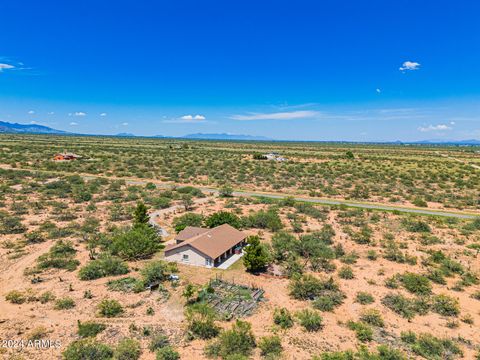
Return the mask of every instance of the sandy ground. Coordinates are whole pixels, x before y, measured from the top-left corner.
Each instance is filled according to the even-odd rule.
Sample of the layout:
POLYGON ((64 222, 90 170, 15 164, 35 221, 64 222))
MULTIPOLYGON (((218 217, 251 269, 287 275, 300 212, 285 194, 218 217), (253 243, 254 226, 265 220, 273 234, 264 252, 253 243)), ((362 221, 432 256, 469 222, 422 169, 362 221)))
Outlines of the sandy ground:
MULTIPOLYGON (((19 355, 26 359, 57 359, 68 344, 78 338, 76 334, 77 321, 94 320, 108 324, 107 330, 97 336, 99 340, 113 345, 125 337, 134 337, 140 340, 144 349, 141 359, 154 359, 154 354, 147 350, 148 340, 138 332, 133 332, 129 329, 133 323, 140 329, 144 327, 163 328, 184 359, 205 359, 203 352, 206 342, 197 340, 188 343, 183 336, 186 325, 183 310, 182 286, 174 288, 167 284, 170 296, 166 301, 158 292, 143 292, 139 294, 125 294, 107 290, 105 284, 114 277, 83 282, 78 279, 77 271, 50 270, 40 275, 43 281, 37 284, 32 284, 29 277, 24 276, 25 269, 34 266, 37 258, 53 245, 54 241, 50 240, 40 244, 28 245, 23 256, 11 259, 11 250, 0 247, 0 339, 26 340, 37 327, 44 327, 47 332, 46 338, 60 341, 60 348, 40 349, 0 349, 0 354, 7 360, 13 355, 19 355), (36 294, 51 290, 58 298, 67 296, 75 299, 76 307, 70 310, 54 310, 52 303, 41 304, 34 302, 18 305, 7 302, 4 296, 11 290, 23 290, 29 289, 36 294), (103 298, 116 299, 126 308, 122 317, 111 319, 98 318, 95 307, 103 298), (84 298, 85 290, 93 292, 93 299, 84 298), (155 310, 154 315, 145 315, 149 306, 155 310)), ((440 337, 461 337, 471 341, 475 345, 480 345, 480 303, 469 296, 480 287, 473 286, 460 293, 451 290, 454 280, 449 280, 448 286, 433 285, 434 294, 446 293, 459 299, 462 315, 470 314, 475 322, 472 326, 459 321, 459 327, 453 330, 445 326, 448 320, 434 313, 416 317, 410 321, 403 319, 380 304, 381 298, 391 291, 383 285, 386 278, 405 271, 423 272, 421 262, 414 266, 390 262, 380 257, 375 261, 368 261, 365 256, 368 250, 381 248, 355 244, 344 231, 344 227, 338 222, 336 211, 331 211, 326 222, 332 224, 336 233, 334 242, 342 244, 347 252, 356 251, 360 256, 358 262, 352 266, 357 277, 352 280, 337 279, 348 298, 334 312, 322 314, 325 326, 319 333, 306 333, 298 324, 286 331, 280 331, 273 328, 272 315, 274 307, 286 307, 293 312, 310 306, 307 302, 293 300, 288 294, 288 280, 267 278, 246 273, 240 262, 226 271, 179 265, 181 283, 191 282, 201 285, 217 275, 229 281, 264 288, 265 300, 254 314, 248 318, 257 337, 279 333, 283 340, 285 359, 307 359, 323 351, 353 349, 358 343, 353 332, 346 328, 345 324, 349 319, 357 320, 362 310, 370 307, 380 309, 386 323, 385 330, 397 336, 403 331, 428 332, 440 337), (357 291, 369 291, 376 299, 374 304, 364 306, 353 302, 357 291)), ((446 240, 444 244, 434 246, 455 255, 456 259, 473 270, 480 271, 480 260, 462 255, 464 247, 455 243, 457 232, 439 227, 434 234, 446 240)), ((420 247, 410 234, 400 231, 393 220, 389 228, 375 228, 375 241, 380 242, 382 233, 388 230, 394 233, 397 239, 409 243, 408 253, 421 257, 420 247)), ((227 201, 206 199, 196 203, 195 212, 207 215, 220 210, 233 210, 225 207, 227 201)), ((172 209, 159 212, 157 218, 160 225, 172 235, 171 220, 184 212, 180 206, 172 209)), ((74 239, 78 253, 77 258, 82 265, 88 262, 88 251, 78 239, 74 239)), ((237 205, 243 215, 266 208, 266 205, 237 205)), ((303 229, 313 231, 322 228, 323 222, 309 218, 303 229)), ((269 244, 272 234, 267 231, 247 230, 247 234, 260 234, 265 242, 269 244)), ((136 276, 136 270, 142 268, 143 262, 134 262, 129 265, 133 270, 130 276, 136 276)), ((45 218, 45 213, 29 217, 29 223, 36 223, 45 218)), ((474 350, 464 345, 465 359, 473 359, 474 350)), ((17 235, 2 236, 2 241, 19 239, 17 235)), ((288 224, 286 213, 290 210, 282 210, 282 220, 288 224)), ((229 328, 231 323, 219 323, 224 327, 229 328)), ((390 214, 384 215, 387 220, 395 216, 390 214)), ((342 266, 341 262, 334 260, 338 267, 342 266)), ((254 358, 260 358, 257 350, 254 358)), ((397 291, 408 295, 403 289, 397 291)))

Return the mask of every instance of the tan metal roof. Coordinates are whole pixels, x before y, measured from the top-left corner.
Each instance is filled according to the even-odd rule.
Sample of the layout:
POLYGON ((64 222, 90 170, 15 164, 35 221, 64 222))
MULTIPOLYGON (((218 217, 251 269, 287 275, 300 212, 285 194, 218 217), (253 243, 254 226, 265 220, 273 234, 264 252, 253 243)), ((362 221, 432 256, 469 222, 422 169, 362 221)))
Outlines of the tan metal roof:
POLYGON ((224 224, 212 229, 203 229, 207 231, 189 238, 178 244, 170 245, 165 248, 165 252, 166 252, 188 245, 196 249, 202 253, 214 259, 221 255, 244 240, 246 236, 244 233, 227 224, 224 224))
POLYGON ((201 234, 206 232, 210 230, 211 229, 207 229, 199 227, 188 226, 183 230, 181 231, 176 235, 175 240, 180 241, 184 241, 201 234))

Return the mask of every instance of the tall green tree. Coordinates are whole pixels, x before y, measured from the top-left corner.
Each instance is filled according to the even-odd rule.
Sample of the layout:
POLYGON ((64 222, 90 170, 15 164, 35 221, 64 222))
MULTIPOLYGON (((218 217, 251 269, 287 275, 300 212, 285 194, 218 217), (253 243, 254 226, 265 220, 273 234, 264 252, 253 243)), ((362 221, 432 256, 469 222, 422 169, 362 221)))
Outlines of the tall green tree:
POLYGON ((257 236, 250 236, 247 240, 248 246, 246 246, 244 251, 243 262, 248 272, 257 272, 265 270, 270 261, 270 255, 268 251, 264 245, 260 243, 260 238, 257 236))
POLYGON ((147 211, 148 211, 147 207, 143 202, 139 201, 134 212, 134 226, 137 226, 143 224, 148 224, 149 220, 149 217, 147 211))

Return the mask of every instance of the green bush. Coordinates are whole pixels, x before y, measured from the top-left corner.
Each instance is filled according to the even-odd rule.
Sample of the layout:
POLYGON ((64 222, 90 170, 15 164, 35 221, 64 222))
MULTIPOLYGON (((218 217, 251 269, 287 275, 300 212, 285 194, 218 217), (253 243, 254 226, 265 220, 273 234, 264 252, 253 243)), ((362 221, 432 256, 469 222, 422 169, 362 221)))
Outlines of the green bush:
POLYGON ((205 221, 205 225, 210 228, 213 228, 224 224, 228 224, 233 227, 239 229, 241 226, 241 222, 240 218, 236 215, 232 213, 224 211, 220 211, 212 214, 205 221))
POLYGON ((161 349, 167 346, 169 346, 170 342, 168 337, 163 333, 162 332, 158 332, 153 334, 150 340, 149 347, 148 347, 151 352, 155 351, 159 349, 161 349))
POLYGON ((106 325, 102 323, 98 323, 93 321, 89 321, 82 323, 79 320, 77 323, 78 328, 77 332, 79 336, 83 338, 90 337, 94 337, 98 334, 106 329, 106 325))
POLYGON ((113 356, 113 350, 107 345, 99 342, 91 338, 88 338, 75 341, 70 344, 62 354, 64 360, 111 360, 113 356))
POLYGON ((261 210, 255 213, 251 214, 247 217, 243 219, 244 226, 248 228, 267 229, 273 232, 276 232, 283 228, 283 225, 277 211, 271 209, 267 211, 261 210))
POLYGON ((337 290, 326 290, 322 291, 321 295, 317 296, 311 305, 316 309, 322 311, 329 312, 334 310, 338 306, 342 304, 345 298, 345 296, 341 291, 337 290))
POLYGON ((124 312, 123 308, 120 303, 116 300, 112 299, 104 299, 98 304, 99 315, 103 317, 115 317, 123 313, 124 312))
POLYGON ((441 294, 442 295, 437 295, 433 297, 432 302, 432 310, 437 313, 444 316, 458 316, 460 312, 460 308, 459 305, 458 300, 447 295, 441 294))
POLYGON ((357 322, 349 321, 347 324, 349 329, 355 331, 357 339, 362 342, 368 342, 373 340, 373 331, 371 327, 369 325, 362 322, 357 322))
POLYGON ((354 279, 354 274, 352 268, 348 266, 344 266, 339 270, 338 274, 340 278, 345 279, 354 279))
POLYGON ((148 286, 159 282, 163 282, 167 280, 170 274, 171 270, 170 265, 166 262, 161 260, 149 261, 143 268, 142 268, 140 272, 144 286, 148 286))
POLYGON ((367 309, 362 312, 360 318, 361 321, 368 324, 373 326, 382 327, 384 326, 384 322, 383 318, 381 314, 378 310, 374 309, 367 309))
POLYGON ((412 351, 417 355, 421 356, 425 358, 434 360, 439 359, 443 359, 447 360, 456 358, 458 354, 458 356, 462 356, 463 354, 462 350, 452 340, 446 339, 440 339, 430 334, 419 334, 414 344, 411 345, 412 351))
POLYGON ((188 329, 191 334, 192 338, 209 339, 217 336, 220 330, 220 329, 215 323, 215 312, 208 304, 204 303, 195 303, 187 307, 186 314, 187 319, 189 324, 188 329))
POLYGON ((114 351, 114 360, 135 360, 139 359, 142 352, 140 343, 136 340, 128 338, 125 338, 120 341, 116 347, 114 351))
POLYGON ((356 295, 355 302, 359 303, 363 305, 370 304, 374 302, 375 301, 373 296, 369 293, 365 292, 358 292, 356 295))
POLYGON ((248 246, 246 246, 244 250, 243 263, 247 271, 255 273, 257 272, 264 271, 268 265, 270 261, 270 255, 265 245, 260 242, 260 238, 257 236, 249 236, 247 239, 248 246))
POLYGON ((76 306, 74 300, 68 297, 64 297, 66 298, 61 298, 56 300, 54 307, 54 309, 59 310, 63 310, 70 309, 76 306))
POLYGON ((139 224, 127 230, 120 231, 114 234, 111 240, 111 250, 114 255, 117 255, 126 260, 136 260, 148 258, 152 256, 164 246, 160 242, 160 238, 155 229, 145 224, 139 224))
POLYGON ((288 309, 284 308, 275 308, 273 316, 273 320, 276 325, 278 325, 283 329, 291 328, 294 324, 294 321, 292 316, 288 309))
POLYGON ((419 295, 428 295, 431 293, 432 289, 430 281, 426 276, 413 273, 407 272, 399 277, 400 281, 405 288, 412 293, 419 295))
POLYGON ((156 355, 156 360, 176 360, 180 359, 180 356, 178 352, 174 350, 171 346, 167 346, 157 350, 156 355))
POLYGON ((5 299, 10 302, 14 304, 22 304, 26 301, 26 297, 22 292, 15 290, 13 290, 6 294, 5 299))
POLYGON ((221 332, 217 340, 206 347, 206 355, 220 357, 223 359, 230 359, 231 356, 250 356, 253 350, 256 345, 255 338, 251 330, 251 325, 247 322, 236 320, 236 323, 232 327, 232 329, 221 332))
POLYGON ((259 339, 258 346, 261 351, 261 356, 266 357, 273 359, 274 359, 278 358, 281 354, 283 350, 280 337, 276 336, 266 336, 259 339))
POLYGON ((177 233, 181 231, 187 227, 187 226, 200 227, 202 226, 204 219, 203 215, 192 213, 187 213, 183 215, 174 219, 173 222, 173 226, 175 230, 177 233))
POLYGON ((69 271, 74 271, 80 263, 79 261, 75 259, 76 251, 72 243, 73 242, 60 240, 54 245, 53 245, 47 253, 42 255, 38 258, 38 269, 43 270, 51 268, 61 269, 65 269, 69 271))
POLYGON ((305 309, 296 313, 296 317, 298 318, 300 325, 306 329, 307 331, 312 332, 319 331, 323 326, 323 320, 321 316, 316 311, 308 310, 310 309, 305 309))
POLYGON ((95 260, 92 260, 79 270, 79 278, 82 280, 92 280, 107 276, 122 275, 128 273, 128 268, 127 264, 123 262, 120 258, 116 257, 106 254, 105 254, 95 260))
POLYGON ((145 288, 143 281, 136 278, 130 277, 127 277, 108 281, 106 285, 109 290, 114 291, 119 291, 127 293, 131 292, 135 293, 144 292, 145 288))

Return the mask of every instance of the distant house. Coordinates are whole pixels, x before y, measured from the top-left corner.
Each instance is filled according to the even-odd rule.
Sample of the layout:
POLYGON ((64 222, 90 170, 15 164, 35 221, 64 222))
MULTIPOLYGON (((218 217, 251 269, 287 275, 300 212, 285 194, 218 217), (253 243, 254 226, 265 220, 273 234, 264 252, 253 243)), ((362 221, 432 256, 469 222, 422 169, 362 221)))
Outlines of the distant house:
POLYGON ((201 228, 197 227, 187 227, 178 234, 175 239, 176 243, 165 247, 165 256, 166 260, 198 266, 211 267, 216 267, 221 264, 232 255, 241 251, 242 247, 246 244, 246 235, 240 231, 227 224, 223 224, 212 229, 201 228))
POLYGON ((57 153, 56 155, 55 153, 53 160, 56 161, 67 161, 76 160, 82 157, 78 155, 73 153, 57 153))
POLYGON ((287 161, 287 159, 281 156, 279 153, 275 152, 270 152, 272 153, 264 154, 264 156, 267 160, 280 161, 287 161))

